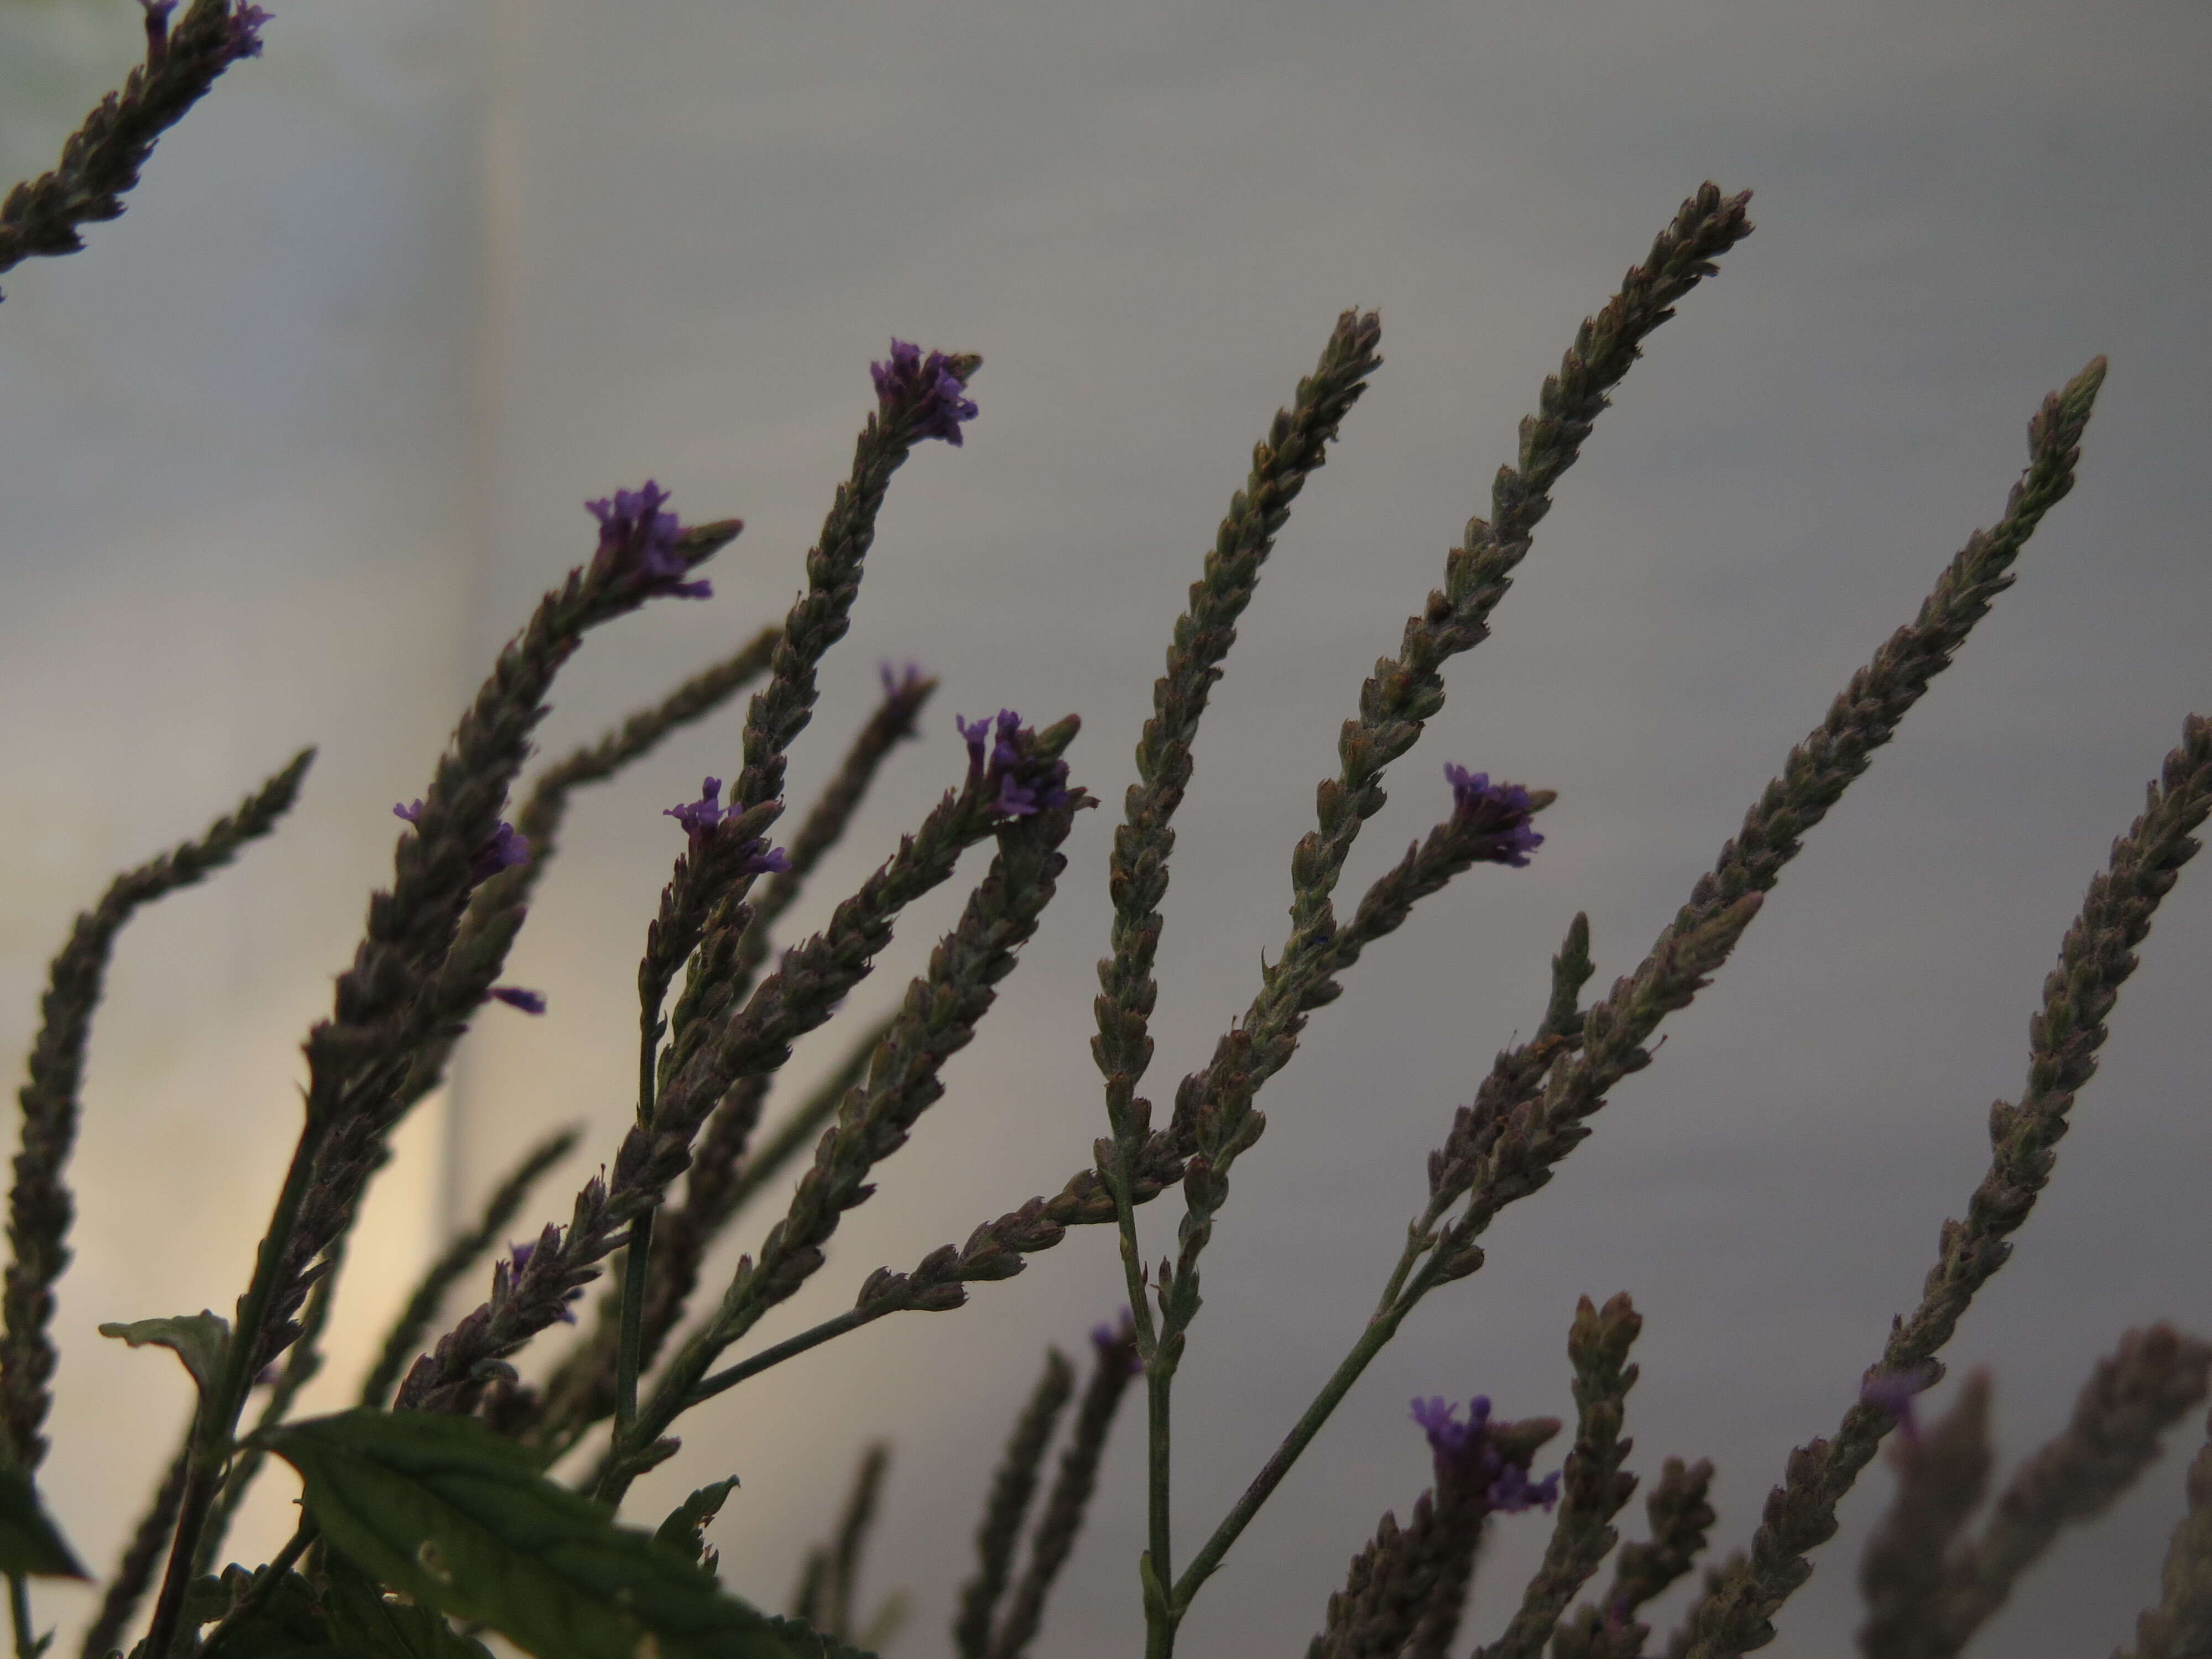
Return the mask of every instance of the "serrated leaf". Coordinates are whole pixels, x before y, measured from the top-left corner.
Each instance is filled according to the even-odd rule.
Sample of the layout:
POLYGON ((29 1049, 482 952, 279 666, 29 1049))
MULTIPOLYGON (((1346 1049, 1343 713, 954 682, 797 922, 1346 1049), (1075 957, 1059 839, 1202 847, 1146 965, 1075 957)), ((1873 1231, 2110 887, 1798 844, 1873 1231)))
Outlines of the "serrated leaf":
POLYGON ((88 1577, 44 1507, 29 1472, 14 1464, 0 1464, 0 1573, 85 1579, 88 1577))
POLYGON ((656 1541, 696 1562, 711 1573, 713 1570, 704 1539, 704 1528, 715 1518, 731 1492, 739 1486, 738 1477, 732 1476, 695 1491, 663 1522, 653 1535, 656 1541))
POLYGON ((198 1314, 142 1320, 127 1323, 110 1322, 98 1326, 100 1335, 124 1340, 133 1348, 151 1345, 168 1347, 178 1354, 204 1398, 216 1386, 226 1359, 230 1334, 229 1322, 209 1310, 198 1314))
POLYGON ((545 1479, 531 1453, 471 1419, 432 1413, 356 1411, 284 1425, 262 1439, 303 1475, 306 1507, 334 1547, 381 1583, 452 1617, 493 1627, 540 1659, 867 1659, 793 1622, 772 1619, 721 1591, 701 1568, 641 1531, 618 1525, 603 1507, 545 1479))
POLYGON ((326 1598, 329 1627, 333 1642, 352 1659, 491 1659, 483 1644, 453 1631, 441 1615, 429 1607, 387 1600, 381 1588, 348 1557, 334 1550, 330 1556, 329 1591, 326 1598))

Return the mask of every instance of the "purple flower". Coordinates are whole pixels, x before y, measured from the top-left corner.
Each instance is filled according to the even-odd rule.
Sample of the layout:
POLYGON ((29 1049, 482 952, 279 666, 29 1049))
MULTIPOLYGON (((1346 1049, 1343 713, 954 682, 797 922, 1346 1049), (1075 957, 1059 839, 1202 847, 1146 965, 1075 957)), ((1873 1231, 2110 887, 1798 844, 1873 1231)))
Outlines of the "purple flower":
POLYGON ((1136 1328, 1133 1313, 1125 1307, 1115 1320, 1101 1322, 1092 1328, 1089 1336, 1103 1362, 1111 1358, 1118 1351, 1126 1352, 1128 1375, 1133 1376, 1142 1374, 1143 1364, 1135 1346, 1136 1328))
POLYGON ((1459 1407, 1438 1396, 1412 1401, 1412 1416, 1425 1432, 1433 1454, 1438 1481, 1481 1492, 1488 1509, 1514 1514, 1540 1506, 1548 1510, 1558 1499, 1559 1476, 1557 1472, 1533 1483, 1528 1478, 1528 1454, 1510 1455, 1490 1433, 1491 1401, 1479 1395, 1469 1402, 1467 1422, 1458 1420, 1459 1407))
POLYGON ((174 10, 177 0, 140 0, 144 15, 143 20, 149 64, 157 65, 161 63, 167 53, 170 15, 174 10))
POLYGON ((1067 803, 1066 762, 1034 757, 1029 751, 1035 735, 1022 727, 1017 713, 1002 708, 994 719, 984 718, 971 723, 956 715, 956 724, 969 750, 971 777, 978 778, 993 796, 993 810, 1009 817, 1021 817, 1067 803))
POLYGON ((676 514, 661 510, 669 497, 653 481, 648 480, 636 490, 617 490, 614 496, 585 503, 601 526, 599 544, 593 562, 597 567, 635 573, 642 578, 649 592, 687 598, 708 599, 713 592, 708 580, 687 580, 688 569, 677 544, 684 529, 676 514))
POLYGON ((1932 1384, 1933 1376, 1929 1369, 1923 1367, 1907 1372, 1871 1372, 1862 1383, 1861 1401, 1892 1417, 1905 1443, 1917 1447, 1921 1437, 1914 1405, 1915 1397, 1932 1384))
POLYGON ((1533 805, 1529 792, 1522 786, 1504 783, 1492 784, 1486 773, 1470 773, 1467 769, 1448 763, 1443 769, 1454 796, 1454 817, 1473 830, 1482 842, 1481 860, 1522 868, 1528 863, 1528 854, 1545 840, 1532 826, 1533 805))
POLYGON ((914 696, 927 677, 918 664, 909 661, 896 668, 887 660, 879 665, 879 676, 886 698, 896 698, 914 696))
POLYGON ((544 1015, 547 1007, 546 998, 540 993, 520 987, 492 987, 489 994, 490 997, 532 1015, 544 1015))
MULTIPOLYGON (((710 776, 702 779, 701 799, 664 811, 664 815, 676 817, 686 830, 693 856, 702 855, 714 842, 722 825, 734 821, 738 814, 720 804, 721 780, 710 776)), ((756 840, 740 870, 739 874, 783 873, 790 868, 789 858, 782 849, 770 848, 756 840)))
POLYGON ((471 871, 471 882, 479 883, 501 872, 527 862, 530 856, 529 842, 507 823, 501 820, 492 836, 477 851, 471 871))
POLYGON ((519 1277, 526 1270, 537 1247, 535 1241, 517 1244, 511 1244, 509 1263, 513 1276, 519 1277))
POLYGON ((960 424, 976 416, 978 405, 965 398, 965 383, 944 353, 932 350, 925 360, 918 345, 893 337, 889 361, 872 363, 872 374, 883 411, 890 416, 902 404, 912 402, 905 416, 910 441, 939 437, 956 447, 963 443, 960 424))
POLYGON ((664 816, 674 817, 685 828, 693 853, 702 852, 726 815, 719 799, 722 781, 711 775, 703 778, 701 800, 664 810, 664 816))
MULTIPOLYGON (((501 820, 492 836, 477 850, 469 880, 472 886, 502 871, 529 861, 530 843, 508 823, 501 820)), ((394 804, 393 814, 419 829, 426 806, 420 798, 409 804, 394 804)))
POLYGON ((234 59, 262 55, 262 43, 258 37, 258 30, 270 21, 268 13, 258 5, 244 3, 230 15, 226 29, 225 54, 234 59))

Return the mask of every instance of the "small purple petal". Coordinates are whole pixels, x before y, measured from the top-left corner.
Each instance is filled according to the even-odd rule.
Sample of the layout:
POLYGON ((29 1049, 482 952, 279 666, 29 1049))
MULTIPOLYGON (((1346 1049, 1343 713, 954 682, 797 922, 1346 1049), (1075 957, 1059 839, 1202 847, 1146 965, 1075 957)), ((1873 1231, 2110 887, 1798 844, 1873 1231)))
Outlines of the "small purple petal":
POLYGON ((174 9, 178 0, 140 0, 144 15, 143 21, 149 64, 159 64, 166 57, 171 15, 174 9))
POLYGON ((664 815, 677 818, 686 830, 691 849, 695 854, 703 851, 715 828, 723 821, 726 815, 719 799, 722 781, 709 775, 702 780, 701 799, 664 811, 664 815))
POLYGON ((1862 1385, 1861 1401, 1890 1415, 1906 1444, 1917 1445, 1921 1436, 1915 1409, 1915 1397, 1929 1387, 1933 1377, 1925 1368, 1911 1372, 1877 1373, 1868 1377, 1862 1385))
POLYGON ((233 58, 260 56, 262 50, 258 32, 270 20, 269 14, 257 4, 244 4, 230 15, 226 30, 225 52, 233 58))
POLYGON ((471 872, 471 881, 480 882, 503 871, 527 862, 530 856, 529 842, 509 824, 502 820, 498 825, 493 835, 478 850, 471 872))
POLYGON ((547 1007, 546 998, 540 993, 520 987, 493 987, 488 994, 492 998, 531 1015, 544 1015, 547 1007))
POLYGON ((1481 851, 1476 855, 1484 860, 1524 868, 1530 854, 1545 839, 1532 825, 1534 803, 1526 787, 1502 782, 1492 784, 1487 773, 1474 773, 1449 762, 1443 769, 1454 796, 1454 819, 1475 826, 1481 851))
POLYGON ((642 578, 650 592, 676 597, 708 599, 713 591, 708 581, 686 580, 688 569, 678 546, 684 527, 675 513, 662 510, 669 495, 650 479, 635 491, 618 489, 613 496, 585 503, 601 527, 595 566, 634 573, 642 578))
POLYGON ((955 714, 956 726, 969 752, 971 768, 980 771, 984 763, 984 749, 992 726, 988 717, 971 723, 955 714))
POLYGON ((871 371, 882 410, 887 415, 904 405, 908 436, 912 442, 937 437, 957 447, 963 443, 962 423, 975 417, 978 405, 965 397, 966 387, 943 352, 932 351, 925 361, 917 344, 893 338, 890 359, 872 364, 871 371))
POLYGON ((411 823, 418 825, 424 809, 424 802, 417 798, 410 805, 395 804, 392 809, 393 815, 411 823))

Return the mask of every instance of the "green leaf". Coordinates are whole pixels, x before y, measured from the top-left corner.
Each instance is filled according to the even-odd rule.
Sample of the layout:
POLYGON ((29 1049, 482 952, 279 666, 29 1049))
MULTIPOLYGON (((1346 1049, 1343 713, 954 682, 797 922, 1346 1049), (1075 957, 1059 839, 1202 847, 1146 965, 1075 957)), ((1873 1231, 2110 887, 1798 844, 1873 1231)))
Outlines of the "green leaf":
POLYGON ((696 1490, 664 1521, 654 1534, 655 1540, 700 1565, 711 1574, 714 1569, 714 1553, 705 1545, 704 1529, 717 1516, 731 1492, 739 1486, 738 1477, 732 1476, 696 1490))
POLYGON ((0 1464, 0 1573, 85 1579, 88 1577, 43 1506, 29 1472, 14 1464, 0 1464))
POLYGON ((142 1320, 128 1323, 107 1322, 98 1328, 100 1335, 124 1340, 133 1348, 149 1345, 165 1346, 177 1352, 204 1398, 216 1387, 227 1355, 230 1334, 229 1322, 208 1310, 198 1314, 142 1320))
MULTIPOLYGON (((244 1617, 222 1630, 216 1650, 221 1659, 349 1659, 332 1643, 311 1584, 297 1572, 287 1571, 244 1617)), ((229 1617, 255 1583, 260 1574, 234 1564, 220 1577, 207 1576, 193 1581, 186 1592, 179 1627, 189 1633, 229 1617)), ((149 1659, 143 1639, 131 1651, 131 1659, 149 1659)))
POLYGON ((619 1526, 603 1507, 545 1479, 532 1454, 471 1419, 439 1414, 358 1410, 284 1425, 261 1438, 303 1475, 306 1507, 334 1547, 384 1584, 453 1618, 490 1626, 540 1659, 866 1659, 797 1624, 770 1618, 720 1591, 709 1574, 641 1531, 619 1526))
POLYGON ((441 1615, 428 1607, 386 1600, 381 1588, 348 1557, 334 1550, 331 1554, 327 1603, 331 1633, 337 1645, 352 1659, 490 1659, 483 1644, 453 1632, 441 1615))

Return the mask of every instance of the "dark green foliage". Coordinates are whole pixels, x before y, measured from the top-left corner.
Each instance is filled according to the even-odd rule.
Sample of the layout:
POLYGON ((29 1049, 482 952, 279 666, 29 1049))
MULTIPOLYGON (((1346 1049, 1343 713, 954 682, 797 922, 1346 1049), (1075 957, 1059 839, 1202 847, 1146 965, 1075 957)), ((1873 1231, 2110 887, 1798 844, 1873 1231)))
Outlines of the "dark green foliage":
POLYGON ((356 1412, 290 1425, 270 1433, 270 1448, 301 1471, 308 1513, 334 1546, 384 1584, 451 1617, 487 1624, 541 1659, 638 1659, 642 1650, 676 1659, 818 1659, 827 1645, 804 1627, 774 1620, 721 1593, 705 1570, 641 1532, 618 1526, 603 1507, 546 1480, 527 1452, 469 1419, 428 1413, 356 1412))
POLYGON ((167 1347, 177 1354, 204 1401, 218 1386, 232 1337, 228 1322, 207 1310, 197 1315, 151 1318, 128 1323, 107 1322, 99 1327, 100 1335, 122 1340, 133 1348, 148 1346, 167 1347))
POLYGON ((82 1579, 88 1577, 46 1509, 29 1472, 14 1465, 0 1464, 0 1573, 82 1579))
POLYGON ((656 1541, 698 1563, 711 1574, 716 1565, 717 1553, 705 1543, 705 1528, 714 1521, 729 1496, 740 1484, 738 1477, 733 1475, 696 1490, 665 1518, 653 1535, 656 1541))
POLYGON ((489 1650, 479 1642, 455 1632, 443 1617, 428 1607, 387 1597, 379 1584, 342 1553, 333 1552, 329 1558, 326 1593, 327 1627, 333 1644, 356 1659, 489 1659, 489 1650))

